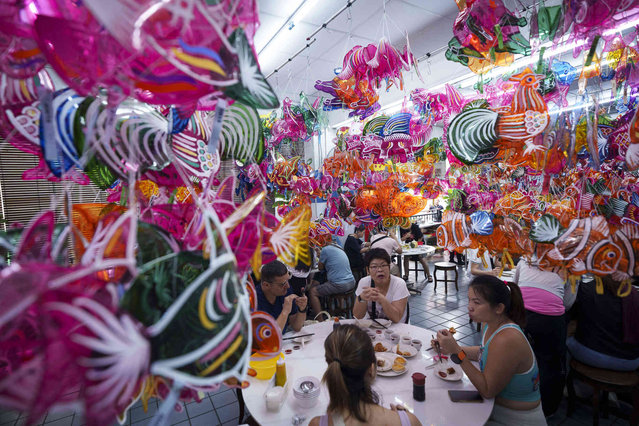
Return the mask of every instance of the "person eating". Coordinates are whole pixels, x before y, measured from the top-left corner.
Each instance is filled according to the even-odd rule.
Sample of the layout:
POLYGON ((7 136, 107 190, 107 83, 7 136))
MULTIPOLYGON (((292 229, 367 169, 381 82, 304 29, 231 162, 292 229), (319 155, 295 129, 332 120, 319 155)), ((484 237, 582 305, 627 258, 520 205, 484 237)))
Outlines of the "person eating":
POLYGON ((330 399, 326 415, 314 417, 310 422, 309 426, 325 426, 373 424, 395 426, 417 426, 421 424, 415 415, 406 411, 401 407, 392 405, 390 410, 379 405, 381 398, 372 390, 372 383, 376 376, 377 366, 375 352, 370 339, 366 333, 358 327, 353 325, 342 325, 330 334, 324 342, 325 354, 325 359, 328 366, 322 380, 326 385, 330 399))
POLYGON ((466 375, 484 398, 495 398, 495 404, 487 425, 547 425, 542 409, 539 387, 539 371, 534 353, 522 330, 526 316, 521 292, 516 284, 504 282, 493 276, 478 276, 470 282, 468 294, 469 302, 468 306, 469 314, 472 320, 483 324, 483 331, 480 346, 460 347, 448 330, 442 330, 437 333, 437 339, 430 342, 434 346, 439 345, 443 354, 451 354, 450 359, 460 365, 466 375), (479 361, 479 370, 469 360, 479 361))
POLYGON ((395 323, 406 321, 406 308, 409 295, 405 280, 390 274, 390 257, 385 249, 375 248, 369 251, 364 259, 369 275, 360 280, 355 293, 357 298, 353 308, 353 314, 356 319, 369 318, 384 318, 389 319, 395 323))
POLYGON ((256 286, 256 290, 258 303, 258 310, 265 312, 274 317, 283 334, 289 325, 295 331, 299 331, 302 327, 306 318, 306 314, 308 301, 306 296, 298 296, 294 294, 289 284, 290 275, 285 264, 278 260, 274 260, 262 266, 261 272, 262 280, 260 285, 256 286))

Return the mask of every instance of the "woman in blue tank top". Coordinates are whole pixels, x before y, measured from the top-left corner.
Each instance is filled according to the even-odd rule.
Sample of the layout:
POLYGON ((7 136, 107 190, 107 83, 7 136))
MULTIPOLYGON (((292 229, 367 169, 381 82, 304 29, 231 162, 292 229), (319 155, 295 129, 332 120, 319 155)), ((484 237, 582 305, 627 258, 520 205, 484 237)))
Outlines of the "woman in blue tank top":
POLYGON ((495 398, 495 405, 487 425, 547 425, 540 403, 539 382, 539 371, 534 354, 522 330, 526 318, 521 292, 517 285, 512 283, 507 284, 493 276, 478 276, 470 284, 468 295, 469 301, 468 307, 469 315, 472 320, 483 324, 481 346, 460 347, 447 330, 438 331, 437 338, 443 353, 452 354, 450 358, 459 363, 470 380, 484 398, 495 398), (470 360, 479 361, 479 370, 472 364, 470 360))

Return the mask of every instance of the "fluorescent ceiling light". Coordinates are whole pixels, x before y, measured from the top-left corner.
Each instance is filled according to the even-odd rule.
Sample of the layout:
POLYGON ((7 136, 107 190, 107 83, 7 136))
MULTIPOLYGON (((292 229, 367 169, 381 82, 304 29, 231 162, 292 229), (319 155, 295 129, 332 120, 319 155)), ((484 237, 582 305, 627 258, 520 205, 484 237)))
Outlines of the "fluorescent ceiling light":
POLYGON ((259 50, 258 56, 260 56, 266 52, 268 47, 274 44, 274 42, 277 38, 279 44, 286 44, 282 38, 283 34, 290 36, 296 25, 304 19, 315 6, 318 0, 303 0, 300 4, 272 36, 266 44, 259 50))

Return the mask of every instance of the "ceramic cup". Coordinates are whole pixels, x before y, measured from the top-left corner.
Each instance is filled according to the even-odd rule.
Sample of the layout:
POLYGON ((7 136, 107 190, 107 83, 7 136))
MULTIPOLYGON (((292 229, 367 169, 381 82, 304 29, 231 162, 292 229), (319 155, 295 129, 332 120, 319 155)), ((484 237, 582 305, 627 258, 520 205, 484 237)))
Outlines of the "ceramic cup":
POLYGON ((401 344, 404 345, 410 346, 412 341, 412 338, 409 336, 402 336, 401 339, 401 344))
POLYGON ((393 333, 393 331, 388 329, 384 331, 385 338, 388 340, 390 340, 391 336, 393 333))
POLYGON ((390 342, 394 344, 395 344, 399 343, 400 339, 400 335, 396 333, 392 333, 390 337, 390 342))
POLYGON ((421 340, 415 339, 414 338, 411 342, 411 344, 418 352, 421 350, 422 344, 421 340))

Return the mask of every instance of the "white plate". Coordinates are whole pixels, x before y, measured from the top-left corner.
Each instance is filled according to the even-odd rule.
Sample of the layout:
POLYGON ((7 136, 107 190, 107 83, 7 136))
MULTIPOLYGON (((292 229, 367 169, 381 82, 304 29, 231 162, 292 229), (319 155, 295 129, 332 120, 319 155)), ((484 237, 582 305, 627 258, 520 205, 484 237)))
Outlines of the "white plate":
MULTIPOLYGON (((400 351, 405 353, 401 354, 404 358, 409 358, 413 357, 418 353, 417 349, 412 346, 399 344, 399 347, 400 351)), ((397 351, 398 345, 393 345, 390 352, 397 353, 397 351)))
POLYGON ((371 323, 370 327, 372 328, 381 329, 385 327, 390 327, 388 326, 392 325, 392 321, 388 319, 377 319, 378 322, 383 325, 381 326, 373 321, 371 319, 371 323))
POLYGON ((292 339, 293 342, 298 343, 306 343, 310 341, 312 337, 313 336, 306 336, 304 337, 299 337, 292 339))
POLYGON ((403 366, 405 367, 403 371, 399 372, 392 370, 392 366, 396 357, 405 358, 391 353, 377 353, 376 356, 380 358, 384 358, 391 367, 388 371, 379 371, 376 373, 380 376, 388 377, 392 377, 402 375, 408 371, 407 365, 403 366))
POLYGON ((447 381, 458 381, 462 379, 464 374, 461 366, 453 363, 449 363, 443 362, 445 363, 439 363, 439 366, 436 366, 434 370, 434 375, 440 379, 447 381), (455 373, 450 375, 447 371, 448 368, 455 368, 455 373), (442 377, 439 373, 440 371, 446 373, 446 377, 442 377))
POLYGON ((356 319, 356 325, 357 325, 361 328, 365 329, 370 327, 372 323, 372 320, 368 319, 356 319))
POLYGON ((379 342, 373 342, 373 344, 374 348, 379 345, 381 345, 386 349, 382 352, 378 351, 375 351, 377 354, 385 352, 388 352, 391 348, 390 349, 390 344, 391 343, 378 341, 379 342))
POLYGON ((383 353, 376 353, 376 358, 378 361, 380 360, 384 361, 384 365, 382 366, 381 367, 378 363, 377 366, 377 372, 384 372, 390 370, 392 366, 392 361, 388 359, 388 357, 384 356, 387 354, 383 353))

